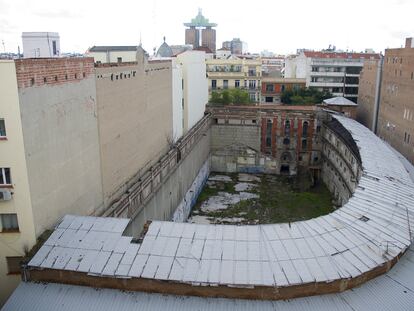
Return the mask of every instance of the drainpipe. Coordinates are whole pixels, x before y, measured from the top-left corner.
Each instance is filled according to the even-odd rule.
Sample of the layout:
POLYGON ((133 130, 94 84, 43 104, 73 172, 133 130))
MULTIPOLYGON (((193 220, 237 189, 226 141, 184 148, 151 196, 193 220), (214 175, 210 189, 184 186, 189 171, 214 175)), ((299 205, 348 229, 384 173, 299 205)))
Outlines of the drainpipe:
POLYGON ((378 117, 380 105, 381 94, 382 74, 382 73, 384 58, 381 54, 380 59, 378 63, 378 66, 376 80, 375 94, 374 107, 373 119, 371 128, 374 133, 377 134, 378 117))

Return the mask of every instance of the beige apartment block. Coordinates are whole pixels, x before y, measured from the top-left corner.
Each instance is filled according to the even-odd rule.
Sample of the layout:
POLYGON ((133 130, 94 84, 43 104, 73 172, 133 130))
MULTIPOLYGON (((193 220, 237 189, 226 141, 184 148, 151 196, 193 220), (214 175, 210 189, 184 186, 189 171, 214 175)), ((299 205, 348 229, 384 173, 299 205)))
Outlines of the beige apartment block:
POLYGON ((261 98, 261 82, 262 62, 260 58, 250 58, 239 56, 231 56, 226 59, 210 59, 206 60, 209 95, 214 91, 219 92, 226 89, 232 89, 236 88, 248 90, 251 101, 255 102, 259 102, 261 98))
POLYGON ((20 280, 19 262, 33 246, 38 238, 45 230, 50 228, 65 214, 89 215, 99 213, 103 204, 97 119, 95 78, 92 58, 45 58, 41 59, 24 59, 12 61, 0 61, 0 226, 0 305, 3 304, 20 280))
POLYGON ((377 134, 388 142, 408 159, 412 163, 414 163, 414 61, 414 38, 407 38, 406 43, 404 48, 388 49, 385 50, 381 87, 381 96, 378 121, 378 129, 377 134))
POLYGON ((99 133, 103 190, 104 194, 105 206, 111 205, 128 187, 129 183, 134 181, 144 171, 156 162, 169 148, 169 144, 173 141, 172 132, 173 127, 172 120, 172 66, 170 60, 158 61, 148 61, 143 53, 136 63, 127 63, 97 64, 95 69, 97 96, 99 133))

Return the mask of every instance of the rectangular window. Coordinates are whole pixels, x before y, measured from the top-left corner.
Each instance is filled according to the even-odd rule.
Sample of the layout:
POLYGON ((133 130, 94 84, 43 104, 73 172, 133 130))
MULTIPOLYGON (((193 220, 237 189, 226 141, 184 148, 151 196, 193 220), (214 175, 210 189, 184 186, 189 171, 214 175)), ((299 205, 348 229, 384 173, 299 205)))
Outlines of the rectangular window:
POLYGON ((256 80, 249 80, 249 89, 255 89, 256 87, 256 80))
POLYGON ((1 232, 18 231, 19 229, 17 218, 17 215, 15 214, 0 214, 0 218, 1 232))
POLYGON ((272 84, 266 84, 266 92, 273 92, 274 90, 274 85, 272 84))
POLYGON ((0 119, 0 138, 2 137, 6 137, 6 132, 5 123, 4 119, 0 119))
POLYGON ((0 186, 3 185, 9 185, 13 184, 11 182, 10 168, 0 168, 0 186))
POLYGON ((254 93, 250 93, 249 95, 250 101, 255 102, 256 102, 256 95, 254 93))
POLYGON ((251 76, 256 76, 256 69, 253 67, 249 67, 248 70, 248 75, 251 76))
POLYGON ((272 103, 273 101, 273 97, 265 97, 265 102, 268 103, 272 103))
POLYGON ((18 256, 15 257, 6 257, 7 264, 8 268, 8 274, 20 274, 21 270, 20 265, 24 257, 18 256))
POLYGON ((235 88, 239 88, 240 86, 240 80, 235 80, 235 88))
POLYGON ((217 80, 213 80, 212 79, 211 84, 212 89, 216 89, 217 87, 217 80))
POLYGON ((117 62, 120 63, 122 62, 122 57, 117 57, 117 62))
POLYGON ((52 41, 53 55, 57 55, 57 48, 56 41, 52 41))
POLYGON ((223 87, 224 89, 228 89, 228 80, 223 80, 223 87))

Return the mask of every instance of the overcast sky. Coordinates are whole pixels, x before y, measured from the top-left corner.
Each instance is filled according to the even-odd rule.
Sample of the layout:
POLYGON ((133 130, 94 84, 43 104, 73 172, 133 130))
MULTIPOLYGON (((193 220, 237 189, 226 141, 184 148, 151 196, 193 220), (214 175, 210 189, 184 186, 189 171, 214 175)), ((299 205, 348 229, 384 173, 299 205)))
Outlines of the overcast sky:
MULTIPOLYGON (((95 45, 138 45, 141 35, 143 47, 150 53, 162 43, 162 38, 165 34, 168 44, 184 44, 184 22, 190 21, 198 13, 198 8, 202 8, 204 16, 217 24, 217 47, 221 47, 221 42, 237 37, 248 43, 249 52, 259 52, 265 49, 278 53, 290 53, 299 48, 319 49, 334 45, 339 49, 361 51, 369 47, 379 52, 388 47, 401 47, 404 43, 405 37, 414 36, 414 0, 262 0, 253 1, 209 0, 166 0, 128 1, 124 0, 108 1, 74 0, 63 1, 55 0, 0 0, 0 44, 3 40, 7 51, 15 52, 21 43, 21 31, 43 31, 60 32, 61 52, 83 52, 89 47, 95 45)), ((0 49, 3 53, 2 44, 0 49)))

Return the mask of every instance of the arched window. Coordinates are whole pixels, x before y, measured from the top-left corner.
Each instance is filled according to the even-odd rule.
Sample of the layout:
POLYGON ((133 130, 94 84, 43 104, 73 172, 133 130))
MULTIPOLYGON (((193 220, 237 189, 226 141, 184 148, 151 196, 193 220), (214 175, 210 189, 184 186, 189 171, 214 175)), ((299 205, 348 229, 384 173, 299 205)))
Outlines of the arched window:
POLYGON ((285 135, 288 136, 290 135, 290 122, 291 121, 287 120, 285 122, 285 135))
POLYGON ((305 137, 308 135, 308 128, 309 124, 306 120, 304 123, 303 121, 302 136, 305 137))

